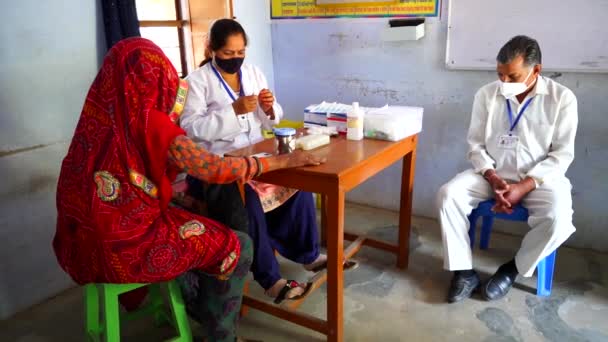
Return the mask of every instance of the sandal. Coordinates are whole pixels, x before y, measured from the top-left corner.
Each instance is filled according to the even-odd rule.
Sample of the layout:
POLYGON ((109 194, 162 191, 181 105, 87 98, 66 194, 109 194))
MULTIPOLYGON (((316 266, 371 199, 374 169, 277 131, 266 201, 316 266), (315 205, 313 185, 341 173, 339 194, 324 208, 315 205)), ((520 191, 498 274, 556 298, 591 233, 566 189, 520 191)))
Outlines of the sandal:
POLYGON ((274 304, 279 304, 285 300, 298 300, 307 296, 312 286, 312 283, 307 283, 305 287, 305 291, 301 294, 293 297, 288 298, 286 297, 289 291, 293 289, 298 287, 302 287, 301 284, 294 280, 288 280, 284 286, 280 291, 276 298, 274 300, 274 304))
MULTIPOLYGON (((358 262, 354 260, 348 260, 344 261, 343 266, 344 271, 354 269, 358 267, 358 262)), ((319 265, 311 269, 312 272, 317 273, 327 268, 327 260, 319 265)))

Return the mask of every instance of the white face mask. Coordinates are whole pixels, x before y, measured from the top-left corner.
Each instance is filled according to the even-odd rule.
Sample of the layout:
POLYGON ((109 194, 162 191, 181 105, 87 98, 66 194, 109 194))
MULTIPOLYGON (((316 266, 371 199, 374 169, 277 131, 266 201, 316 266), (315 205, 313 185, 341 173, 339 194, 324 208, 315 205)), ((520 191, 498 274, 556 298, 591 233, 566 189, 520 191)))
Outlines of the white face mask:
POLYGON ((533 72, 534 68, 532 68, 526 78, 523 82, 501 82, 501 91, 502 95, 506 98, 511 98, 524 92, 530 87, 525 83, 533 72))

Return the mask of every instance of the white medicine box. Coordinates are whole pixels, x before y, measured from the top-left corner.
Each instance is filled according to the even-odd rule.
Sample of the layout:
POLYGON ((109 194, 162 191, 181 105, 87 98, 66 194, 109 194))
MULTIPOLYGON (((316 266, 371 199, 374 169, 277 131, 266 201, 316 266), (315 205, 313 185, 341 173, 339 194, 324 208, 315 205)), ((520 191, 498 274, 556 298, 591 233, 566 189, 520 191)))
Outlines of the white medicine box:
POLYGON ((389 26, 382 31, 381 36, 382 41, 395 41, 418 40, 424 36, 425 32, 425 18, 414 18, 412 19, 397 19, 389 20, 389 26))

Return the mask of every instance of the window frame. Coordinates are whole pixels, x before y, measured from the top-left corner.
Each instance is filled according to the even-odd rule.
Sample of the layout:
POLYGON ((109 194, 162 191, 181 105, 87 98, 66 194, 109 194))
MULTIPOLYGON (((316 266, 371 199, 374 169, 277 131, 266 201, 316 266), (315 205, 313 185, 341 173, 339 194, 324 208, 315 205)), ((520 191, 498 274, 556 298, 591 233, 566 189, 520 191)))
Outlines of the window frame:
POLYGON ((175 27, 177 30, 180 55, 180 60, 182 76, 186 75, 190 72, 190 68, 187 47, 188 43, 186 38, 187 32, 186 32, 191 22, 184 15, 184 9, 188 9, 188 0, 175 0, 174 3, 176 16, 176 20, 139 20, 139 27, 161 27, 168 28, 175 27))
MULTIPOLYGON (((180 55, 180 61, 183 78, 197 67, 195 57, 201 58, 195 55, 195 45, 193 33, 192 21, 197 19, 206 20, 209 18, 193 18, 189 1, 199 1, 197 0, 174 0, 176 17, 176 20, 139 20, 139 27, 153 27, 176 28, 178 31, 178 39, 180 55)), ((215 0, 218 2, 224 2, 225 6, 225 10, 227 10, 226 16, 234 19, 233 0, 215 0)))

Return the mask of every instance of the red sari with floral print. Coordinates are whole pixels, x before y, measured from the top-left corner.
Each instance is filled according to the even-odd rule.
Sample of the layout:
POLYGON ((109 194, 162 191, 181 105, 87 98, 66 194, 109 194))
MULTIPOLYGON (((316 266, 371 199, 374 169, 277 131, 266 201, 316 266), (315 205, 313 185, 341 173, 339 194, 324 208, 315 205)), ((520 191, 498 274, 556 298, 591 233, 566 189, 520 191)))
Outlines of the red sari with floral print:
POLYGON ((53 246, 60 265, 78 283, 140 283, 170 280, 191 269, 199 269, 209 274, 224 276, 231 272, 239 256, 240 248, 238 239, 228 228, 218 223, 171 206, 169 202, 172 194, 171 185, 178 171, 168 163, 168 150, 175 138, 185 134, 174 122, 184 101, 185 90, 173 66, 158 47, 146 39, 131 38, 120 42, 111 49, 89 91, 68 153, 63 162, 57 190, 57 228, 53 246))

